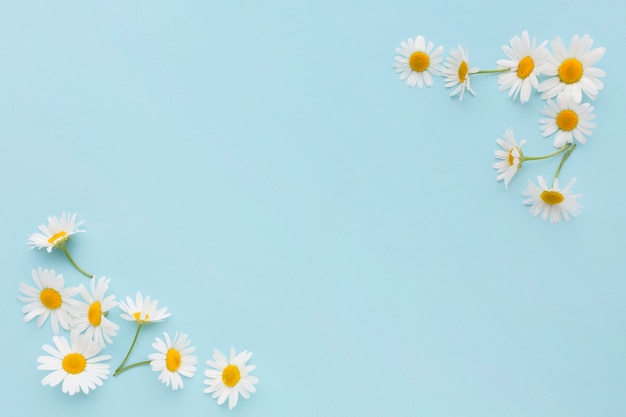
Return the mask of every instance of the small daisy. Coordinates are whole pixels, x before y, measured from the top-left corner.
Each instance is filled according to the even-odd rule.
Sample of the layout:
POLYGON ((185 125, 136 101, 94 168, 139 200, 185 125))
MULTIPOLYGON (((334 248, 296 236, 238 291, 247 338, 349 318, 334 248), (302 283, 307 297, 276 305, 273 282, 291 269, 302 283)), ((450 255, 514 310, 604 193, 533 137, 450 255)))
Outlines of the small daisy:
POLYGON ((470 86, 470 75, 479 71, 479 68, 470 68, 470 61, 467 53, 460 44, 457 49, 453 49, 448 57, 446 58, 445 67, 442 71, 442 73, 445 77, 445 85, 447 88, 457 86, 450 95, 451 97, 460 94, 459 100, 462 100, 465 90, 469 91, 474 96, 476 95, 470 86))
POLYGON ((156 322, 161 322, 172 314, 167 313, 167 308, 157 309, 157 301, 151 301, 150 296, 143 298, 140 292, 137 292, 135 302, 127 295, 125 304, 123 301, 118 302, 118 306, 122 309, 123 313, 121 315, 122 318, 129 321, 135 321, 140 325, 156 322))
POLYGON ((394 66, 396 73, 400 73, 400 80, 407 79, 407 85, 414 88, 417 83, 418 88, 423 88, 424 84, 431 88, 433 84, 433 75, 439 75, 442 69, 441 64, 443 60, 443 47, 439 46, 433 50, 434 44, 429 41, 427 45, 425 38, 420 35, 414 39, 408 39, 407 42, 401 41, 401 48, 396 48, 396 52, 401 55, 395 57, 394 66))
POLYGON ((22 308, 22 312, 25 314, 24 321, 29 322, 38 316, 37 326, 41 327, 48 317, 51 317, 51 325, 54 334, 59 334, 59 324, 64 330, 69 330, 72 319, 70 314, 76 306, 77 301, 71 298, 80 291, 75 287, 64 288, 64 280, 61 274, 57 275, 54 270, 42 269, 41 267, 36 270, 32 269, 32 277, 36 288, 20 282, 19 288, 24 296, 18 296, 18 300, 29 303, 22 308))
POLYGON ((547 41, 542 42, 538 47, 534 38, 531 42, 527 31, 524 31, 521 38, 516 36, 510 40, 510 46, 504 45, 503 50, 509 59, 498 60, 497 65, 502 68, 510 68, 510 71, 499 74, 498 79, 500 92, 509 89, 509 97, 513 96, 514 101, 520 94, 520 102, 524 103, 528 101, 533 87, 537 88, 539 84, 537 76, 541 74, 545 62, 549 54, 546 47, 547 41))
POLYGON ((73 234, 85 231, 78 228, 84 221, 76 222, 76 212, 71 216, 63 212, 60 218, 54 216, 48 217, 48 225, 40 225, 38 229, 42 232, 29 235, 29 243, 31 244, 31 248, 46 248, 49 253, 54 248, 62 247, 73 234))
POLYGON ((595 128, 596 124, 591 122, 595 117, 592 106, 588 103, 578 104, 572 92, 568 91, 562 93, 557 96, 556 103, 549 99, 547 100, 547 104, 541 112, 548 117, 539 120, 544 138, 557 132, 553 142, 553 147, 560 148, 569 143, 573 143, 574 139, 583 144, 587 141, 586 135, 591 135, 591 128, 595 128))
POLYGON ((574 100, 579 104, 582 100, 582 91, 591 99, 595 101, 598 91, 603 88, 603 84, 598 78, 607 75, 603 70, 593 67, 603 56, 605 52, 605 47, 591 49, 593 41, 587 33, 581 38, 577 35, 573 36, 568 50, 559 36, 551 44, 554 56, 550 55, 543 74, 551 76, 539 85, 538 90, 542 93, 541 98, 545 100, 556 96, 562 92, 573 92, 574 100))
POLYGON ((54 387, 63 381, 62 392, 72 395, 80 391, 87 394, 97 386, 101 386, 110 373, 108 364, 98 363, 110 359, 109 355, 95 356, 101 351, 101 347, 84 335, 72 332, 70 344, 63 336, 54 336, 53 341, 56 347, 48 345, 42 345, 43 350, 53 356, 40 356, 37 360, 39 370, 52 371, 42 379, 42 384, 54 387))
POLYGON ((84 333, 92 340, 104 348, 106 343, 112 343, 111 336, 115 336, 119 327, 105 316, 106 313, 117 305, 114 295, 105 296, 110 280, 102 276, 99 281, 91 280, 89 293, 82 284, 79 287, 79 291, 85 303, 79 301, 75 313, 74 330, 80 333, 84 333))
POLYGON ((576 201, 582 194, 572 194, 570 191, 574 184, 576 179, 574 177, 567 186, 562 191, 559 187, 558 177, 554 179, 552 188, 548 188, 546 180, 541 175, 538 178, 539 187, 529 180, 528 188, 521 194, 530 198, 523 201, 524 204, 531 205, 530 209, 530 213, 535 216, 542 212, 542 220, 546 221, 549 217, 550 223, 556 223, 560 222, 562 217, 569 222, 569 215, 576 217, 579 213, 582 206, 576 201))
POLYGON ((518 144, 515 139, 513 129, 506 129, 503 139, 498 137, 495 142, 500 146, 501 150, 496 150, 494 153, 496 158, 502 160, 493 164, 493 168, 496 169, 498 174, 497 181, 504 180, 505 189, 508 189, 508 185, 517 172, 521 169, 523 161, 523 153, 521 148, 527 141, 523 140, 518 144))
POLYGON ((214 361, 209 360, 205 363, 214 369, 207 369, 204 374, 208 378, 203 381, 208 387, 204 389, 204 393, 213 393, 212 398, 217 398, 218 405, 223 404, 228 397, 229 402, 229 409, 234 408, 237 404, 239 392, 244 398, 249 399, 249 393, 253 393, 256 391, 254 384, 258 384, 258 378, 248 374, 257 367, 253 365, 246 366, 246 363, 253 354, 245 350, 237 355, 235 355, 235 350, 231 347, 230 354, 230 362, 219 350, 214 350, 213 355, 214 361))
POLYGON ((160 372, 158 379, 167 386, 172 385, 172 390, 176 390, 183 387, 182 375, 189 378, 193 377, 196 371, 197 357, 190 354, 195 351, 195 347, 188 347, 191 342, 188 338, 186 334, 176 335, 172 341, 168 334, 164 332, 165 342, 157 337, 152 345, 158 352, 149 355, 150 365, 153 371, 160 372))

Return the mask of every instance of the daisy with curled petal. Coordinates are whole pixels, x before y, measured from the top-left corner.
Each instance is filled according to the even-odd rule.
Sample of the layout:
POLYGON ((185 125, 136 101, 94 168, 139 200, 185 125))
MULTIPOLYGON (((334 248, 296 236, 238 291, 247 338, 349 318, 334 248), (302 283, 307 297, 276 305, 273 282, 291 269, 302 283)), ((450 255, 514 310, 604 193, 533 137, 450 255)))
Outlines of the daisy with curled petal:
POLYGON ((569 215, 576 217, 579 213, 582 206, 576 201, 582 194, 572 194, 571 191, 576 179, 574 177, 567 186, 561 190, 559 187, 558 177, 554 179, 552 187, 548 187, 545 179, 541 176, 538 177, 539 187, 529 180, 528 188, 521 194, 528 197, 523 203, 530 206, 530 213, 535 216, 542 212, 542 220, 546 221, 549 218, 550 223, 559 223, 563 217, 566 221, 569 221, 569 215))
POLYGON ((408 39, 406 42, 402 41, 400 48, 396 48, 396 52, 400 55, 395 57, 396 62, 392 65, 395 69, 396 73, 400 73, 400 80, 407 79, 407 85, 414 88, 417 83, 418 88, 423 88, 424 84, 431 88, 433 84, 433 75, 439 75, 442 69, 441 64, 443 60, 443 47, 439 46, 435 49, 433 42, 426 43, 425 38, 421 35, 413 39, 408 39))
POLYGON ((508 185, 516 173, 521 169, 524 158, 521 148, 527 141, 523 140, 518 144, 515 139, 513 129, 507 129, 502 138, 497 138, 496 143, 500 146, 501 150, 495 150, 495 158, 502 160, 493 164, 493 168, 496 169, 498 174, 497 181, 504 180, 505 189, 508 189, 508 185))
POLYGON ((189 378, 193 377, 196 371, 197 357, 190 354, 195 351, 195 347, 189 347, 191 341, 187 339, 187 334, 180 334, 176 333, 173 341, 167 333, 164 333, 165 340, 156 337, 154 342, 151 346, 159 352, 148 355, 151 360, 149 363, 153 371, 160 372, 158 379, 167 386, 172 386, 172 390, 176 390, 183 387, 182 375, 189 378))
POLYGON ((551 76, 539 85, 538 90, 542 93, 541 98, 545 100, 556 96, 562 92, 572 92, 574 99, 579 104, 582 100, 582 91, 591 99, 595 101, 598 91, 603 88, 603 84, 598 78, 607 75, 603 70, 593 67, 603 56, 605 52, 605 47, 591 49, 594 41, 587 33, 582 38, 577 35, 573 36, 568 50, 559 36, 551 44, 554 55, 549 55, 544 74, 551 76))
POLYGON ((139 335, 141 329, 143 325, 163 321, 172 314, 167 313, 167 308, 157 309, 157 300, 151 301, 150 296, 142 297, 141 293, 137 291, 135 302, 127 295, 125 303, 121 301, 117 304, 123 312, 121 315, 122 318, 129 321, 133 321, 137 323, 137 329, 133 341, 127 354, 112 376, 115 376, 127 369, 135 366, 137 364, 124 367, 133 350, 139 335))
POLYGON ((39 328, 50 316, 52 329, 54 334, 59 334, 59 324, 64 330, 69 330, 72 318, 70 314, 76 306, 76 302, 72 297, 79 292, 78 288, 71 287, 67 288, 64 287, 64 280, 61 274, 57 275, 53 269, 43 269, 40 267, 36 270, 32 269, 32 277, 36 288, 20 282, 19 288, 24 296, 18 296, 18 300, 29 303, 22 308, 22 312, 25 314, 24 321, 29 322, 38 316, 37 325, 39 328))
POLYGON ((135 321, 141 325, 155 322, 159 322, 164 320, 172 314, 167 313, 167 308, 157 309, 157 300, 151 301, 150 296, 142 297, 141 293, 137 291, 135 302, 127 295, 125 304, 123 301, 118 302, 118 306, 122 309, 123 313, 121 315, 122 318, 129 321, 135 321))
POLYGON ((52 356, 41 356, 37 358, 38 369, 51 372, 42 379, 42 384, 54 387, 62 382, 62 392, 72 395, 80 391, 87 394, 98 386, 102 385, 110 373, 108 364, 99 363, 112 358, 108 355, 95 356, 101 351, 101 347, 96 343, 90 340, 87 336, 72 332, 69 344, 65 337, 59 336, 53 336, 54 347, 50 345, 42 345, 42 349, 52 356))
POLYGON ((501 68, 510 68, 510 71, 499 74, 498 79, 499 87, 500 91, 509 90, 509 97, 513 96, 514 101, 520 94, 520 102, 524 103, 529 100, 532 88, 537 88, 539 85, 537 76, 541 74, 544 65, 549 53, 546 47, 547 41, 545 41, 537 47, 535 39, 531 41, 527 31, 523 31, 521 38, 516 36, 510 40, 510 46, 504 45, 503 50, 509 59, 497 60, 497 65, 501 68))
POLYGON ((79 266, 76 263, 70 255, 66 247, 66 244, 73 234, 85 231, 78 228, 84 221, 76 222, 76 212, 71 216, 63 212, 60 218, 53 216, 48 217, 48 225, 40 225, 38 229, 42 232, 29 235, 29 241, 31 249, 36 248, 40 249, 45 248, 50 253, 54 247, 62 250, 68 259, 77 270, 91 279, 92 275, 85 271, 79 266))
POLYGON ((591 128, 596 127, 595 123, 591 122, 595 117, 592 106, 588 103, 578 104, 575 99, 574 94, 570 91, 565 91, 557 96, 556 103, 549 99, 547 100, 547 104, 541 112, 548 117, 539 120, 544 138, 557 132, 553 142, 553 147, 560 148, 569 143, 573 143, 574 139, 583 144, 587 141, 586 135, 591 135, 591 128))
POLYGON ((218 350, 214 350, 213 355, 213 361, 209 360, 205 363, 214 369, 207 369, 204 374, 208 378, 203 381, 208 387, 204 389, 204 393, 213 393, 212 397, 217 399, 218 405, 223 404, 228 397, 228 401, 229 409, 234 408, 238 402, 238 393, 248 400, 250 394, 256 391, 254 384, 258 384, 258 378, 248 374, 257 367, 253 365, 245 365, 252 355, 249 351, 244 351, 236 355, 234 348, 230 349, 230 361, 218 350))
POLYGON ((453 49, 448 57, 446 58, 445 67, 442 71, 442 73, 445 77, 445 86, 448 88, 457 86, 450 95, 451 97, 460 94, 459 100, 462 100, 465 90, 469 91, 474 96, 476 95, 470 86, 470 75, 478 72, 480 68, 470 68, 470 63, 468 55, 464 48, 460 44, 457 49, 453 49))
POLYGON ((114 295, 105 296, 110 280, 102 276, 99 281, 91 280, 89 293, 82 284, 79 287, 79 291, 85 302, 78 302, 74 313, 75 317, 74 325, 73 329, 79 333, 85 333, 92 340, 104 348, 105 342, 112 343, 111 336, 116 336, 119 326, 106 317, 106 313, 117 305, 114 295))

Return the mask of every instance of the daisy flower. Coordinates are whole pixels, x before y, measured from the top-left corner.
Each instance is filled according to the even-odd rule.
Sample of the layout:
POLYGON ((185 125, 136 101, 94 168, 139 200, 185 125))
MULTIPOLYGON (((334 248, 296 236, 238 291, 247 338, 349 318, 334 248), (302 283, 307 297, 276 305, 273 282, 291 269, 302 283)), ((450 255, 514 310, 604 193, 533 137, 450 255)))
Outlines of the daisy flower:
POLYGON ((167 313, 167 308, 157 309, 157 301, 151 301, 150 296, 143 298, 140 292, 137 292, 135 302, 130 297, 126 296, 126 304, 122 301, 118 302, 118 306, 122 309, 123 313, 121 315, 122 318, 129 321, 135 321, 139 324, 147 324, 155 322, 159 322, 164 320, 172 314, 167 313))
POLYGON ((433 75, 439 75, 442 69, 441 64, 443 60, 443 46, 438 46, 435 50, 432 41, 427 43, 424 37, 420 35, 413 39, 409 38, 406 42, 402 41, 400 48, 396 48, 396 52, 401 55, 395 57, 396 62, 392 65, 395 69, 396 73, 400 73, 400 80, 407 79, 407 85, 414 88, 417 83, 418 88, 423 88, 424 84, 431 88, 433 84, 433 75))
POLYGON ((497 60, 497 65, 502 68, 510 68, 510 71, 499 74, 498 78, 499 90, 502 91, 509 89, 509 97, 513 96, 514 101, 520 94, 520 102, 524 103, 528 101, 533 87, 537 88, 539 84, 537 76, 542 72, 543 66, 549 54, 545 46, 548 42, 546 41, 537 46, 534 38, 531 42, 527 31, 524 31, 521 38, 516 36, 510 40, 510 46, 504 45, 503 50, 509 59, 497 60))
POLYGON ((102 276, 99 281, 92 280, 90 284, 90 292, 81 284, 79 287, 79 292, 86 303, 78 302, 74 313, 75 317, 74 325, 73 329, 79 333, 85 333, 90 339, 97 343, 103 348, 105 347, 105 342, 112 343, 111 336, 115 336, 119 327, 105 316, 106 313, 117 305, 114 295, 105 296, 110 280, 102 276))
POLYGON ((542 212, 542 220, 546 221, 549 217, 550 223, 556 223, 560 222, 562 217, 569 222, 569 215, 576 217, 579 213, 582 206, 576 201, 582 194, 572 194, 570 191, 574 184, 576 179, 574 177, 567 186, 562 191, 559 187, 558 177, 554 179, 552 187, 549 188, 545 179, 541 175, 538 178, 539 187, 529 180, 528 188, 521 194, 530 198, 523 201, 524 204, 531 205, 530 209, 530 213, 535 216, 542 212))
POLYGON ((40 225, 38 229, 42 232, 29 235, 29 243, 31 244, 31 248, 37 248, 39 249, 46 248, 48 252, 51 252, 53 248, 59 247, 65 244, 66 242, 73 234, 85 231, 78 228, 84 221, 76 222, 76 212, 71 216, 63 212, 60 218, 54 216, 48 217, 48 225, 40 225))
POLYGON ((40 225, 38 229, 42 232, 29 235, 29 241, 31 249, 36 248, 40 249, 45 248, 50 253, 54 247, 62 250, 65 255, 75 268, 90 279, 94 276, 84 270, 74 261, 66 247, 67 242, 73 234, 85 231, 78 228, 84 221, 76 222, 76 213, 70 216, 63 212, 60 218, 52 216, 48 218, 48 225, 40 225))
POLYGON ((573 36, 568 50, 559 36, 551 44, 554 56, 550 55, 543 73, 551 77, 539 84, 538 90, 542 93, 541 98, 545 100, 556 96, 562 92, 570 92, 574 95, 574 99, 579 104, 582 100, 582 91, 591 99, 595 101, 598 91, 603 88, 603 83, 598 79, 606 75, 605 71, 592 66, 601 59, 605 52, 605 47, 591 49, 593 41, 587 33, 581 38, 577 35, 573 36))
POLYGON ((501 150, 496 150, 494 153, 496 158, 502 160, 493 164, 493 168, 496 169, 498 174, 497 181, 504 180, 505 189, 508 189, 508 185, 517 172, 521 169, 523 161, 523 153, 521 148, 527 141, 523 140, 518 144, 515 139, 513 129, 507 129, 502 138, 497 138, 496 143, 500 146, 501 150))
POLYGON ((549 99, 546 101, 547 105, 542 109, 542 113, 547 117, 539 120, 544 138, 557 132, 553 142, 554 147, 559 148, 563 147, 566 143, 573 143, 574 139, 583 144, 587 142, 586 135, 591 135, 591 128, 595 128, 596 124, 591 122, 595 117, 592 106, 588 103, 579 104, 575 101, 575 97, 571 91, 565 91, 557 96, 556 103, 549 99))
POLYGON ((149 355, 150 365, 153 371, 160 372, 158 379, 167 386, 172 385, 172 390, 176 390, 183 387, 182 375, 189 378, 193 377, 196 371, 197 357, 190 354, 195 351, 195 347, 188 347, 191 342, 188 338, 186 334, 176 335, 172 341, 168 334, 164 333, 165 341, 157 337, 152 345, 158 352, 149 355))
POLYGON ((87 394, 97 386, 101 386, 110 373, 108 364, 99 363, 112 358, 108 355, 95 356, 101 351, 101 347, 96 343, 90 340, 87 336, 72 332, 70 344, 63 336, 53 336, 54 347, 50 345, 42 345, 43 350, 53 356, 40 356, 37 360, 39 370, 52 371, 42 379, 42 384, 54 387, 62 382, 62 392, 72 395, 80 391, 87 394))
POLYGON ((470 68, 470 61, 467 53, 460 44, 457 49, 453 49, 448 57, 446 58, 445 67, 442 71, 442 73, 445 77, 445 85, 447 88, 457 86, 450 95, 451 97, 460 94, 459 100, 462 100, 465 90, 469 91, 474 96, 476 95, 470 86, 470 75, 479 71, 479 68, 470 68))
POLYGON ((204 374, 208 378, 203 381, 208 387, 204 389, 204 393, 213 393, 212 397, 217 399, 219 405, 223 404, 228 397, 228 401, 229 409, 234 408, 237 404, 239 392, 244 398, 249 399, 249 393, 253 393, 256 391, 254 384, 258 384, 258 378, 248 374, 257 367, 253 365, 245 366, 252 355, 253 354, 245 350, 237 355, 235 355, 235 350, 231 347, 230 354, 230 360, 227 360, 225 356, 216 349, 213 353, 213 361, 209 360, 205 363, 215 369, 207 369, 204 374))
POLYGON ((71 313, 76 305, 76 301, 70 298, 79 292, 78 288, 71 287, 67 288, 64 287, 64 280, 61 274, 57 275, 53 269, 47 269, 43 270, 41 267, 36 270, 32 269, 32 277, 36 287, 31 286, 20 282, 19 289, 24 296, 17 297, 20 301, 29 303, 22 308, 22 312, 25 314, 24 321, 29 322, 38 316, 37 325, 39 328, 50 316, 52 329, 54 334, 59 334, 59 324, 64 330, 69 330, 71 321, 71 313))

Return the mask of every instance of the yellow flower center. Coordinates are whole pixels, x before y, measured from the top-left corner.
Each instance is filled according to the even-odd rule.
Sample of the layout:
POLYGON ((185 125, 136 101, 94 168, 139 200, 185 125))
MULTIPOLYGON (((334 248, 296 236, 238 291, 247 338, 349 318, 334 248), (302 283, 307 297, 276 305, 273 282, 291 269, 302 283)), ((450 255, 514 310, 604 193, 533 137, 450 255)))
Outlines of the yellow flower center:
POLYGON ((574 58, 569 58, 564 60, 561 64, 558 69, 558 74, 559 78, 563 83, 570 84, 577 83, 582 78, 583 72, 583 68, 582 64, 578 59, 574 58))
POLYGON ((70 374, 78 374, 84 371, 86 367, 87 362, 84 356, 78 353, 70 353, 64 357, 62 362, 62 366, 65 371, 70 374))
POLYGON ((96 301, 90 305, 88 311, 88 319, 91 325, 94 326, 98 326, 101 324, 102 314, 101 303, 98 301, 96 301))
POLYGON ((174 372, 180 367, 181 363, 181 357, 180 352, 173 348, 171 348, 167 351, 165 360, 166 364, 166 368, 171 372, 174 372))
POLYGON ((241 375, 239 369, 236 365, 229 365, 224 368, 222 375, 222 381, 226 386, 231 388, 235 386, 241 380, 241 375))
POLYGON ((58 309, 62 304, 62 299, 60 293, 54 289, 50 288, 44 288, 40 293, 40 300, 45 307, 49 309, 58 309))
POLYGON ((556 117, 556 123, 559 128, 564 131, 570 131, 576 128, 579 120, 577 113, 570 109, 566 109, 561 111, 556 117))
POLYGON ((510 166, 513 166, 514 164, 514 159, 515 157, 513 155, 514 148, 513 148, 509 151, 508 158, 508 162, 510 166))
POLYGON ((57 241, 62 241, 67 235, 67 233, 65 231, 61 230, 53 235, 48 239, 48 243, 52 245, 53 245, 59 242, 57 241))
POLYGON ((418 72, 422 72, 428 69, 430 63, 430 59, 429 55, 421 51, 416 52, 412 53, 409 59, 409 64, 413 71, 418 72))
POLYGON ((143 321, 147 321, 149 319, 149 315, 147 313, 142 321, 141 316, 141 312, 135 312, 133 315, 136 321, 140 322, 143 321))
POLYGON ((464 61, 462 61, 459 66, 458 71, 459 83, 464 83, 467 77, 468 71, 468 64, 464 61))
POLYGON ((531 56, 526 56, 520 60, 518 65, 517 72, 517 76, 521 79, 526 79, 533 71, 535 66, 534 61, 531 56))
POLYGON ((564 195, 557 191, 548 190, 544 190, 546 191, 543 191, 540 197, 546 204, 555 205, 562 203, 564 200, 564 195))

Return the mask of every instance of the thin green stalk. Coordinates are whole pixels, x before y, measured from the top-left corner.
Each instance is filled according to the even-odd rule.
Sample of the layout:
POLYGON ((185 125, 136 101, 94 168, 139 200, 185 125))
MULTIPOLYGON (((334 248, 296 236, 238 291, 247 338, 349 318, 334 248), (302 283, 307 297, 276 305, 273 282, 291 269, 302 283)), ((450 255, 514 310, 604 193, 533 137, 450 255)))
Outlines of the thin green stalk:
POLYGON ((560 171, 565 162, 569 157, 577 145, 573 144, 572 144, 568 150, 563 156, 560 163, 554 176, 554 179, 557 179, 560 173, 560 171))
POLYGON ((116 376, 126 371, 127 370, 137 367, 147 365, 148 365, 152 362, 149 360, 147 361, 140 362, 133 364, 129 365, 123 368, 119 368, 114 372, 113 376, 116 376))
POLYGON ((525 155, 520 158, 524 161, 531 160, 540 160, 550 158, 570 149, 571 147, 576 145, 569 144, 552 153, 547 155, 541 156, 532 157, 526 156, 525 155))
POLYGON ((63 245, 58 246, 64 253, 68 259, 77 270, 89 278, 93 278, 93 275, 88 273, 77 264, 71 256, 65 246, 65 244, 61 244, 63 245))
POLYGON ((511 70, 511 68, 501 68, 503 69, 485 70, 480 70, 475 73, 470 74, 472 75, 485 74, 497 73, 500 73, 507 72, 511 70))
POLYGON ((138 337, 140 331, 142 327, 142 323, 138 323, 137 331, 136 332, 133 341, 127 354, 122 362, 118 367, 115 372, 114 375, 116 374, 123 368, 127 361, 130 355, 133 350, 138 337))

